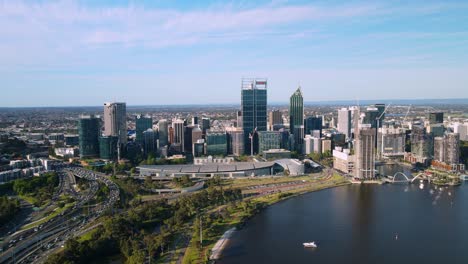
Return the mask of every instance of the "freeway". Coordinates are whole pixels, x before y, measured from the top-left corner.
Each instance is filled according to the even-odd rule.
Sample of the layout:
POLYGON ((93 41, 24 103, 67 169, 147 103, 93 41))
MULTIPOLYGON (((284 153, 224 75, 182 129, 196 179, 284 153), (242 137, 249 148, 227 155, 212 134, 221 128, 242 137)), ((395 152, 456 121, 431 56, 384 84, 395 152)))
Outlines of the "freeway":
POLYGON ((43 262, 51 252, 64 245, 66 240, 80 233, 87 225, 91 223, 99 217, 106 211, 113 208, 114 204, 119 200, 120 193, 117 185, 105 176, 77 167, 69 167, 58 171, 61 179, 59 186, 60 193, 54 195, 54 199, 58 199, 61 193, 68 193, 76 199, 76 204, 71 208, 69 208, 42 224, 36 227, 23 230, 14 234, 7 238, 2 247, 8 249, 0 255, 0 263, 36 263, 43 262), (108 196, 103 202, 90 207, 89 203, 94 199, 99 188, 99 184, 104 184, 109 188, 110 192, 108 196), (89 181, 90 187, 85 191, 78 193, 72 187, 73 181, 75 176, 89 181), (86 205, 88 209, 86 216, 83 209, 86 205))

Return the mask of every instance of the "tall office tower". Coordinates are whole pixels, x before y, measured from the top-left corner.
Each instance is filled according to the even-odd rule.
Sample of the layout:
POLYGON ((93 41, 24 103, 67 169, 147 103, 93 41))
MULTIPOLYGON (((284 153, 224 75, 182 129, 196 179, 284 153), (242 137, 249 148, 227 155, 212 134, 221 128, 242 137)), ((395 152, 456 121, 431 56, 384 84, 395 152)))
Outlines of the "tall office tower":
POLYGON ((172 121, 172 127, 174 130, 174 139, 173 144, 177 145, 178 147, 180 144, 180 151, 182 152, 186 151, 184 149, 184 135, 185 137, 184 130, 184 121, 179 119, 172 121))
POLYGON ((283 128, 278 131, 281 133, 281 143, 280 148, 282 149, 291 150, 289 143, 290 134, 289 130, 283 128))
POLYGON ((244 133, 242 129, 238 129, 229 131, 228 132, 229 146, 228 153, 236 156, 240 156, 244 154, 244 133))
POLYGON ((169 144, 173 144, 174 142, 174 127, 172 126, 168 128, 170 129, 168 131, 169 137, 169 144))
POLYGON ((362 179, 371 179, 375 178, 375 143, 376 137, 375 128, 371 128, 370 124, 364 124, 359 128, 359 132, 356 138, 355 149, 356 158, 355 169, 355 177, 362 179))
POLYGON ((192 148, 189 149, 191 149, 193 148, 193 144, 194 144, 199 140, 203 138, 203 133, 199 125, 196 125, 192 130, 190 135, 192 144, 192 148))
POLYGON ((118 151, 117 153, 118 147, 118 137, 114 136, 103 136, 99 138, 100 152, 100 158, 104 160, 114 160, 119 157, 118 156, 118 151))
POLYGON ((304 120, 305 134, 312 134, 312 131, 315 130, 319 130, 320 135, 318 136, 321 137, 322 133, 322 128, 323 121, 321 116, 319 117, 308 117, 304 120))
POLYGON ((149 116, 136 115, 135 123, 136 125, 136 139, 135 141, 140 144, 142 144, 143 138, 143 132, 147 130, 152 128, 153 122, 151 117, 149 116))
POLYGON ((192 151, 192 143, 193 145, 192 137, 192 133, 195 128, 195 126, 191 125, 190 126, 186 126, 184 130, 184 150, 191 153, 192 151))
POLYGON ((425 161, 431 159, 433 155, 433 139, 431 134, 426 133, 426 129, 422 126, 413 125, 412 129, 411 138, 411 152, 413 156, 417 158, 420 162, 425 163, 425 161))
POLYGON ((361 115, 360 107, 356 106, 352 106, 354 107, 350 107, 349 110, 351 113, 351 128, 352 134, 354 134, 353 138, 355 138, 359 131, 359 127, 361 115))
POLYGON ((104 103, 104 136, 115 136, 119 137, 120 144, 126 145, 127 141, 127 133, 126 110, 126 103, 115 102, 109 103, 104 103))
POLYGON ((290 129, 294 134, 295 128, 295 127, 303 125, 304 115, 304 110, 303 97, 302 92, 300 87, 291 95, 290 100, 289 108, 290 124, 290 129))
POLYGON ((206 135, 206 153, 207 155, 218 156, 223 156, 227 155, 228 146, 226 132, 222 131, 215 131, 207 130, 206 135))
POLYGON ((201 126, 201 127, 203 134, 206 134, 206 130, 210 129, 210 118, 203 117, 202 119, 201 126))
POLYGON ((432 124, 439 124, 443 123, 444 119, 444 113, 442 112, 432 112, 430 113, 429 114, 429 123, 432 124))
POLYGON ((169 130, 168 129, 168 123, 166 119, 161 119, 163 120, 159 120, 158 124, 159 138, 159 143, 160 147, 163 147, 168 145, 169 130))
POLYGON ((441 162, 443 162, 445 161, 445 157, 446 149, 445 151, 446 146, 445 145, 445 141, 444 137, 435 137, 434 140, 434 160, 441 162))
POLYGON ((341 108, 343 109, 338 110, 338 119, 337 130, 345 135, 347 139, 351 138, 351 112, 350 110, 346 108, 341 108))
POLYGON ((295 125, 294 127, 294 131, 292 131, 294 140, 294 146, 293 150, 297 152, 298 153, 302 153, 303 151, 304 135, 305 137, 304 129, 304 125, 295 125))
POLYGON ((246 154, 258 153, 258 138, 255 132, 258 131, 267 131, 267 79, 251 78, 243 78, 241 85, 241 102, 244 137, 244 150, 246 154))
POLYGON ((272 149, 280 149, 281 147, 281 141, 282 137, 281 136, 281 132, 277 131, 260 131, 259 133, 258 131, 259 143, 259 153, 263 153, 263 151, 266 151, 272 149))
MULTIPOLYGON (((464 141, 468 141, 468 124, 466 123, 456 123, 453 128, 454 133, 458 133, 460 136, 460 140, 464 141)), ((66 140, 66 135, 65 138, 66 140)))
POLYGON ((377 123, 381 122, 379 120, 378 122, 379 113, 379 109, 375 107, 368 107, 364 113, 364 118, 362 122, 364 124, 370 124, 372 128, 377 128, 377 123))
POLYGON ((156 153, 157 145, 157 141, 158 137, 157 132, 150 128, 143 132, 143 138, 142 142, 144 155, 147 156, 150 154, 154 154, 156 153))
POLYGON ((455 133, 449 133, 447 134, 446 135, 446 142, 445 147, 446 145, 445 154, 445 158, 444 162, 450 165, 455 164, 459 164, 460 162, 460 139, 459 134, 455 133))
POLYGON ((374 106, 378 111, 378 116, 377 114, 378 122, 378 128, 382 128, 383 122, 384 124, 385 117, 385 113, 386 105, 384 104, 375 104, 374 106))
POLYGON ((193 126, 198 125, 198 117, 197 116, 193 116, 192 119, 192 124, 193 126))
POLYGON ((237 124, 236 126, 237 128, 241 128, 243 127, 242 122, 242 111, 237 111, 236 114, 237 119, 236 120, 237 124))
POLYGON ((275 130, 272 128, 276 125, 281 125, 283 124, 283 120, 281 111, 277 110, 274 110, 269 112, 268 124, 269 130, 275 130))
POLYGON ((99 146, 100 128, 100 119, 91 115, 89 116, 80 116, 80 119, 78 121, 79 145, 80 151, 80 158, 99 157, 99 150, 100 144, 99 146))
POLYGON ((404 156, 405 148, 405 143, 406 135, 405 130, 401 128, 387 127, 383 126, 379 131, 377 139, 377 145, 378 153, 380 158, 387 157, 393 157, 404 156))

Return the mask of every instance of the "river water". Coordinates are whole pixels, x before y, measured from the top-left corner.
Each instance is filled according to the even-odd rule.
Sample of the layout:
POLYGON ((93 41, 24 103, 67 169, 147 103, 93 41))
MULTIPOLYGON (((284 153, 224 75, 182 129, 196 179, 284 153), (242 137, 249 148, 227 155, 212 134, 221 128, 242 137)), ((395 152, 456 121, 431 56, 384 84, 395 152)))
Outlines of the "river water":
POLYGON ((439 188, 425 183, 422 186, 419 182, 414 184, 352 185, 334 188, 311 193, 289 199, 267 208, 248 222, 244 228, 236 233, 224 251, 222 259, 216 263, 228 264, 241 263, 359 263, 468 263, 468 182, 460 186, 439 188), (320 246, 316 249, 305 249, 301 243, 315 241, 320 246))

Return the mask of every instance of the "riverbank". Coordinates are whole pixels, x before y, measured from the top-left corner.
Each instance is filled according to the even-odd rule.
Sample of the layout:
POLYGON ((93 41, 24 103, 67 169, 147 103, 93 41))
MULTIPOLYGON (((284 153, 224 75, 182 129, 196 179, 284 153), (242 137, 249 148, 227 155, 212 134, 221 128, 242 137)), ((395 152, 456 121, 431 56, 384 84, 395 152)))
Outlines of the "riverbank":
MULTIPOLYGON (((304 187, 289 191, 246 198, 241 202, 221 206, 216 209, 212 210, 216 216, 211 215, 208 217, 216 219, 205 230, 206 234, 203 241, 204 247, 200 250, 199 242, 196 238, 199 231, 195 230, 191 243, 185 254, 183 263, 202 263, 208 260, 208 256, 212 256, 216 249, 216 255, 218 260, 222 255, 222 251, 228 243, 228 239, 222 235, 226 234, 226 230, 230 230, 234 228, 241 228, 251 218, 267 207, 290 198, 300 195, 312 192, 351 184, 347 179, 336 174, 326 178, 314 180, 308 185, 304 187), (216 244, 223 245, 215 249, 216 244)), ((214 261, 215 259, 210 260, 214 261)))

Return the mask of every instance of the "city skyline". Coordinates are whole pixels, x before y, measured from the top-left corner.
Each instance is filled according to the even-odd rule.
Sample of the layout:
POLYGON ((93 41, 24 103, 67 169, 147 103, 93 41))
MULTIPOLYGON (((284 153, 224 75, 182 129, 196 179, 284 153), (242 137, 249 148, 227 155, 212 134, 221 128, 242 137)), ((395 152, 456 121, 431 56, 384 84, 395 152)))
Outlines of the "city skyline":
POLYGON ((0 106, 59 106, 70 105, 93 106, 112 99, 133 105, 234 103, 239 101, 239 79, 252 76, 267 77, 269 82, 269 102, 284 102, 299 84, 303 87, 305 94, 304 101, 328 101, 350 99, 360 100, 422 98, 468 98, 468 91, 464 85, 468 81, 466 44, 468 40, 466 28, 468 4, 460 1, 416 1, 406 5, 396 2, 354 2, 350 4, 318 1, 313 3, 301 2, 266 1, 228 4, 216 1, 191 3, 175 2, 170 5, 158 2, 144 3, 74 1, 14 2, 0 2, 2 44, 0 48, 0 73, 4 77, 0 83, 3 88, 0 106), (177 96, 159 96, 168 86, 177 96))

